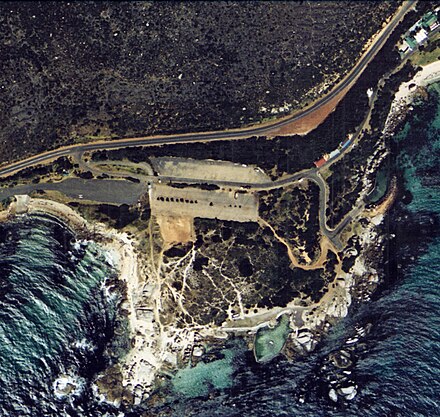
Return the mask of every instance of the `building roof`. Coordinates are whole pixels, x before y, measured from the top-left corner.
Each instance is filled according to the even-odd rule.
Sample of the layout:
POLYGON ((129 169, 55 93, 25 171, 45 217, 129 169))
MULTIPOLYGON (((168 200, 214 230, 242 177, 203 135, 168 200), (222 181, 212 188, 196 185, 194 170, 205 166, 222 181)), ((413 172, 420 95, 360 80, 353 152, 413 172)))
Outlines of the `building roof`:
POLYGON ((437 16, 433 12, 429 12, 422 17, 421 21, 422 25, 429 27, 434 24, 437 20, 437 16))
POLYGON ((335 157, 340 154, 340 152, 337 148, 336 150, 334 150, 329 154, 330 158, 331 159, 335 157))
POLYGON ((409 36, 408 35, 405 39, 406 42, 411 49, 415 49, 417 47, 417 43, 416 43, 415 39, 409 36))
POLYGON ((416 33, 415 38, 416 42, 419 44, 423 42, 427 39, 428 36, 426 31, 423 29, 422 29, 416 33))
POLYGON ((315 166, 319 168, 320 167, 324 165, 326 161, 324 158, 322 158, 319 160, 314 162, 315 166))

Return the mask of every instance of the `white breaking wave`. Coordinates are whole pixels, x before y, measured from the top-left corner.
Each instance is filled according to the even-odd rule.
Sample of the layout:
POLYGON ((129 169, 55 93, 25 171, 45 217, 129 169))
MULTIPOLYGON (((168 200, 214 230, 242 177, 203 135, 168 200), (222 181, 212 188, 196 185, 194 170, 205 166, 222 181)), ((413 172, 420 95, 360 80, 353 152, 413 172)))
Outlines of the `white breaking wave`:
POLYGON ((53 389, 55 396, 59 399, 61 399, 72 396, 79 396, 84 389, 85 385, 85 379, 76 375, 72 375, 62 374, 53 382, 53 389))
POLYGON ((75 341, 73 344, 73 346, 74 348, 92 352, 96 350, 96 346, 90 341, 85 338, 83 338, 83 339, 75 341))
POLYGON ((104 278, 104 279, 101 284, 100 288, 107 302, 111 302, 117 299, 119 295, 115 290, 114 292, 114 286, 110 284, 108 284, 108 278, 104 278))

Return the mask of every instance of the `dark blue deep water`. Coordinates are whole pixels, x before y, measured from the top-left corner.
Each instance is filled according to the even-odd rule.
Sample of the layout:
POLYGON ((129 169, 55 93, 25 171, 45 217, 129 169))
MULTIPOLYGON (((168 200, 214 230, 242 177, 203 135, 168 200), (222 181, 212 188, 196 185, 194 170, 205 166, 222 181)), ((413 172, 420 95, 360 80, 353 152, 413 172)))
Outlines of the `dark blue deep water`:
MULTIPOLYGON (((257 365, 242 343, 233 340, 226 348, 223 359, 200 369, 194 374, 183 372, 173 384, 179 388, 173 391, 171 382, 166 389, 168 393, 162 400, 148 406, 148 416, 256 416, 295 416, 314 417, 327 416, 428 417, 440 415, 440 272, 440 242, 439 225, 440 207, 439 178, 440 136, 440 109, 439 86, 430 87, 430 99, 415 108, 403 130, 393 141, 392 170, 399 168, 402 193, 385 226, 391 236, 384 265, 386 273, 385 282, 372 301, 352 308, 348 317, 337 325, 312 355, 292 363, 280 357, 265 365, 257 365), (357 395, 350 401, 331 402, 323 368, 330 353, 339 351, 359 328, 370 328, 354 348, 350 379, 357 387, 357 395)), ((108 363, 104 349, 113 340, 115 301, 105 296, 104 282, 113 273, 103 253, 94 243, 76 244, 72 234, 55 220, 45 217, 24 217, 0 227, 0 417, 31 416, 141 416, 146 410, 115 410, 94 400, 89 381, 108 363), (59 378, 67 378, 76 387, 68 396, 56 395, 54 385, 59 378)))
POLYGON ((215 391, 212 395, 189 399, 184 397, 169 399, 165 405, 157 410, 161 415, 190 416, 262 416, 324 417, 328 416, 421 417, 440 416, 440 237, 439 228, 440 206, 440 167, 440 85, 430 86, 429 100, 417 106, 400 133, 394 137, 391 145, 394 155, 390 160, 390 176, 393 172, 400 180, 401 194, 384 227, 391 236, 384 261, 385 281, 374 300, 360 306, 353 306, 348 317, 336 326, 313 355, 293 363, 280 358, 266 365, 257 365, 243 346, 231 349, 236 353, 235 366, 223 361, 224 365, 234 368, 234 383, 231 389, 224 391, 215 391), (371 328, 354 349, 354 365, 351 369, 351 379, 357 386, 358 393, 353 400, 335 403, 328 398, 329 387, 323 367, 330 354, 346 347, 347 339, 355 334, 358 328, 371 328))
POLYGON ((93 405, 87 404, 89 379, 105 365, 102 352, 113 334, 116 298, 109 297, 104 284, 113 272, 103 253, 93 242, 76 242, 71 232, 56 220, 45 216, 21 217, 11 223, 0 225, 0 416, 59 416, 94 415, 93 405), (69 396, 56 395, 54 386, 59 378, 70 381, 75 388, 69 396), (90 410, 90 414, 84 414, 81 409, 90 410))

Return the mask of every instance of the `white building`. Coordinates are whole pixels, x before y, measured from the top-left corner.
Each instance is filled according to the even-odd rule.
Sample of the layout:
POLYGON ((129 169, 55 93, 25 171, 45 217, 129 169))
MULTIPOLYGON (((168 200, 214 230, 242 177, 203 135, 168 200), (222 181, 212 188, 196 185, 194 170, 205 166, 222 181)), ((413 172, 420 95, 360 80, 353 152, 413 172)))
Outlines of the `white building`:
POLYGON ((420 45, 421 44, 428 39, 428 34, 426 30, 425 29, 421 29, 415 34, 415 38, 416 42, 420 45))

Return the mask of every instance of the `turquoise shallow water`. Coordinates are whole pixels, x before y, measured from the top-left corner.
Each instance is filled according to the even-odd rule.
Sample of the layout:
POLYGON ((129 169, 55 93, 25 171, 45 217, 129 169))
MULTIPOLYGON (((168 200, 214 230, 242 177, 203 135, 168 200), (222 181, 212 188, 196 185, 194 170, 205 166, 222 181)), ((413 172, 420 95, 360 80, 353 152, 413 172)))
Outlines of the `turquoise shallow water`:
POLYGON ((201 362, 194 366, 189 366, 178 371, 171 380, 174 393, 179 396, 190 397, 190 398, 204 396, 208 395, 211 390, 220 390, 232 387, 234 383, 233 379, 233 375, 236 369, 234 361, 237 352, 231 347, 220 352, 223 357, 208 363, 201 362))
MULTIPOLYGON (((439 415, 440 381, 440 275, 440 180, 439 176, 440 130, 439 85, 431 87, 430 101, 418 107, 393 145, 399 176, 409 191, 393 210, 388 228, 395 238, 391 239, 385 264, 387 283, 372 302, 352 309, 348 317, 337 325, 314 353, 291 364, 279 357, 265 364, 257 364, 244 343, 232 340, 219 350, 220 361, 213 359, 194 368, 182 370, 169 385, 164 403, 149 407, 149 415, 161 416, 234 417, 298 416, 313 417, 377 417, 429 417, 439 415), (340 349, 357 328, 371 323, 371 332, 362 339, 362 348, 357 351, 351 376, 359 391, 353 401, 335 404, 329 400, 327 386, 323 382, 323 364, 328 355, 340 349)), ((73 235, 53 219, 41 217, 24 218, 0 227, 0 417, 116 416, 137 417, 142 415, 142 409, 118 410, 94 400, 90 384, 95 374, 107 363, 104 350, 113 337, 115 304, 106 298, 101 284, 112 271, 98 247, 92 243, 79 246, 72 243, 73 235), (76 393, 63 397, 55 396, 53 384, 61 374, 69 374, 77 383, 76 393)))
POLYGON ((256 364, 248 353, 244 362, 236 367, 233 388, 205 397, 171 403, 171 411, 163 407, 164 415, 207 416, 258 416, 357 417, 361 416, 384 417, 428 417, 440 415, 440 314, 440 236, 439 232, 440 202, 440 178, 439 174, 440 140, 440 85, 430 87, 430 100, 417 108, 393 143, 396 160, 394 168, 406 189, 411 192, 394 209, 387 227, 395 237, 391 241, 385 264, 388 285, 382 289, 375 300, 352 310, 347 318, 339 323, 311 356, 291 364, 279 357, 267 364, 256 364), (327 355, 342 348, 348 337, 364 324, 372 324, 371 332, 363 339, 351 375, 359 392, 352 401, 336 404, 329 400, 327 386, 321 378, 322 366, 327 355))
POLYGON ((269 361, 279 354, 283 347, 290 332, 289 321, 289 316, 283 315, 277 324, 273 329, 265 328, 258 331, 255 338, 255 348, 254 348, 256 359, 261 362, 269 361))

